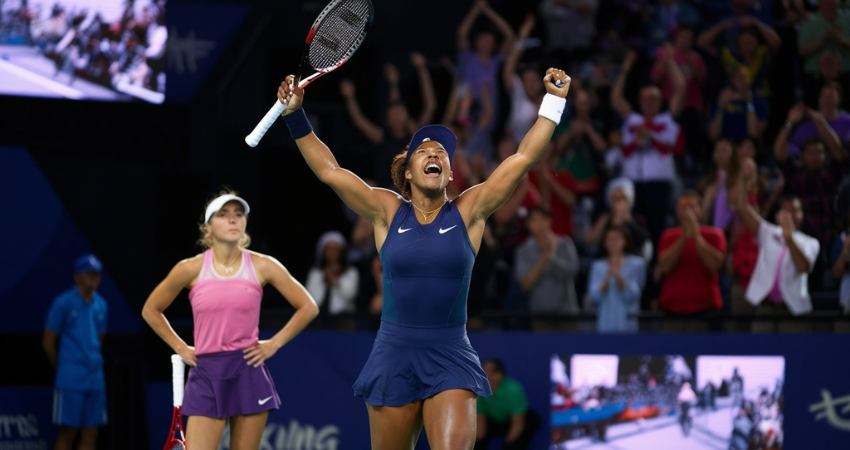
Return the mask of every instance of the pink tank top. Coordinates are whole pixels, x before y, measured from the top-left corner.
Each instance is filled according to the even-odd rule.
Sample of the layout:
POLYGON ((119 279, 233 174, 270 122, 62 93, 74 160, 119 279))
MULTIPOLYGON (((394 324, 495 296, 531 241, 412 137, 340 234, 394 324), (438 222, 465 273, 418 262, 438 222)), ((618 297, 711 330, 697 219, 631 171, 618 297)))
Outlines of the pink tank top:
POLYGON ((190 290, 189 297, 193 312, 194 322, 194 343, 196 355, 223 351, 242 350, 258 343, 258 324, 263 291, 254 271, 250 255, 247 251, 243 251, 242 263, 238 271, 233 275, 226 277, 220 275, 213 270, 212 251, 208 249, 204 255, 204 263, 197 282, 190 290))

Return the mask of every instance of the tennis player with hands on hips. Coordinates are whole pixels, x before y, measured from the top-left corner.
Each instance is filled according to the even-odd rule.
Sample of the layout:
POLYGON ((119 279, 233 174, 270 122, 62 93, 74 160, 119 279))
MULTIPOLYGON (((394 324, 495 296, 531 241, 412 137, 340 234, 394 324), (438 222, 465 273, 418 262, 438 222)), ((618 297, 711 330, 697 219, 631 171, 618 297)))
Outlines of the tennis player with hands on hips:
POLYGON ((423 426, 433 450, 473 449, 476 435, 476 397, 492 394, 477 354, 466 336, 466 307, 470 277, 475 257, 480 246, 487 218, 503 204, 546 148, 563 112, 571 79, 561 70, 550 68, 543 79, 547 92, 538 112, 540 116, 521 142, 517 151, 498 166, 487 181, 468 189, 455 199, 449 201, 446 189, 452 179, 451 162, 457 139, 449 129, 440 125, 427 125, 415 133, 407 150, 398 154, 391 165, 392 177, 400 195, 388 189, 371 187, 350 171, 340 168, 329 148, 315 136, 302 108, 303 89, 293 88, 293 76, 288 76, 278 89, 278 99, 288 106, 282 116, 307 163, 320 180, 331 187, 349 207, 374 225, 376 244, 383 267, 383 298, 382 323, 368 360, 353 387, 355 396, 363 398, 367 405, 373 450, 413 449, 423 426))
POLYGON ((186 443, 193 450, 217 450, 227 419, 231 419, 230 450, 258 450, 269 411, 280 407, 280 401, 271 376, 264 363, 305 328, 319 314, 315 301, 301 284, 273 257, 247 250, 251 238, 246 233, 247 218, 250 211, 248 203, 231 192, 224 192, 208 204, 201 229, 201 244, 207 249, 202 253, 179 262, 153 291, 144 305, 142 315, 151 328, 192 368, 187 381, 182 412, 188 416, 186 443), (284 327, 269 340, 258 340, 258 327, 263 287, 269 283, 295 307, 296 312, 284 327), (194 346, 189 346, 172 328, 163 313, 184 288, 188 288, 194 321, 194 346))

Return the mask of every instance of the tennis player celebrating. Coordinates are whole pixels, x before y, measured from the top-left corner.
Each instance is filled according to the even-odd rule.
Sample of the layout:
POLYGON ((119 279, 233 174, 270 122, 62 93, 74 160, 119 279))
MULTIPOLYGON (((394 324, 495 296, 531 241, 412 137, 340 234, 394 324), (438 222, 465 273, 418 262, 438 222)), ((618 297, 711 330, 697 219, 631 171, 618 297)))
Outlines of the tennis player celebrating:
POLYGON ((396 156, 391 169, 394 182, 401 196, 390 190, 371 187, 351 172, 340 168, 330 150, 315 136, 302 108, 303 89, 292 88, 293 76, 287 77, 278 90, 278 99, 289 106, 284 112, 284 120, 307 163, 320 180, 332 187, 346 204, 374 225, 376 244, 383 266, 383 300, 382 323, 370 356, 354 386, 354 395, 364 398, 368 409, 373 450, 392 450, 413 448, 423 426, 433 450, 472 449, 476 434, 476 397, 491 394, 489 385, 478 358, 466 335, 466 305, 471 272, 488 216, 503 204, 545 149, 563 112, 570 80, 562 70, 549 69, 543 79, 548 93, 543 100, 536 123, 522 141, 516 154, 506 159, 485 182, 468 189, 450 202, 445 189, 452 178, 451 161, 457 139, 449 129, 439 125, 427 125, 415 133, 407 151, 396 156))
POLYGON ((250 208, 246 201, 229 191, 209 202, 205 212, 201 243, 207 250, 199 255, 179 262, 153 291, 145 303, 142 314, 148 325, 192 368, 185 389, 182 413, 188 416, 186 443, 194 450, 214 450, 218 448, 226 421, 230 418, 231 432, 230 448, 234 450, 255 450, 259 447, 269 410, 279 408, 280 401, 269 372, 264 363, 307 326, 318 313, 315 301, 301 284, 276 260, 269 256, 246 250, 251 240, 246 233, 247 218, 250 208), (258 327, 263 287, 270 283, 296 308, 296 312, 285 326, 269 340, 258 341, 258 327), (190 346, 176 334, 163 314, 183 288, 188 288, 194 319, 194 347, 190 346))

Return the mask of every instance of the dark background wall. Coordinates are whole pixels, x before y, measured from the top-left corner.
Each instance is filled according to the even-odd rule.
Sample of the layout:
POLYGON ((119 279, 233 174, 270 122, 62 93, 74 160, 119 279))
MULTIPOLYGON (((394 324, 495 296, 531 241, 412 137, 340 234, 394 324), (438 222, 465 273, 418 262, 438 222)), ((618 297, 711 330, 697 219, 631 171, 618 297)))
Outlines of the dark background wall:
MULTIPOLYGON (((72 259, 84 249, 94 252, 103 262, 114 293, 110 301, 125 302, 133 318, 110 328, 105 345, 110 411, 119 412, 102 441, 103 448, 126 448, 118 443, 143 442, 144 418, 132 414, 143 409, 142 382, 168 379, 169 367, 157 363, 170 350, 137 319, 147 295, 178 261, 199 252, 197 227, 205 204, 224 184, 238 190, 252 205, 248 228, 253 240, 252 249, 275 256, 302 282, 312 262, 314 245, 321 232, 334 229, 347 233, 351 226, 336 195, 314 177, 293 145, 283 122, 275 125, 257 148, 249 148, 243 140, 275 100, 276 87, 287 73, 296 71, 305 34, 326 1, 170 2, 166 23, 172 36, 186 37, 191 30, 198 39, 216 40, 221 54, 206 75, 168 90, 166 103, 160 105, 63 100, 0 96, 0 151, 24 149, 35 162, 61 204, 65 221, 79 232, 83 243, 73 247, 54 241, 52 253, 37 255, 41 262, 22 284, 0 294, 7 323, 24 316, 41 325, 52 297, 72 285, 72 259), (247 6, 247 12, 231 36, 203 35, 219 17, 212 14, 217 7, 247 6)), ((420 51, 428 58, 442 109, 451 76, 441 65, 440 58, 454 58, 455 28, 472 2, 375 0, 376 19, 363 46, 348 64, 309 87, 305 106, 320 137, 331 146, 343 166, 358 171, 371 166, 371 151, 349 121, 337 87, 343 77, 354 80, 364 113, 380 124, 383 99, 383 64, 393 61, 402 69, 403 88, 415 113, 418 107, 415 77, 408 64, 409 52, 420 51)), ((41 351, 41 327, 0 329, 0 343, 9 361, 32 361, 13 370, 0 369, 0 386, 52 385, 53 373, 41 351)), ((291 309, 275 291, 266 289, 262 327, 279 327, 291 309)), ((185 291, 168 311, 169 318, 182 337, 191 339, 191 313, 185 291)), ((513 2, 493 1, 515 26, 536 2, 513 2)), ((14 240, 13 227, 36 225, 14 222, 14 211, 8 211, 6 240, 14 240)), ((19 247, 0 244, 0 249, 13 265, 19 247)), ((29 194, 14 183, 2 185, 13 194, 27 200, 29 194)), ((169 81, 179 79, 170 54, 166 68, 169 81)))
MULTIPOLYGON (((200 85, 193 101, 158 105, 0 97, 4 117, 0 124, 0 144, 19 145, 29 150, 96 253, 101 257, 130 304, 140 309, 146 295, 178 260, 196 254, 197 225, 205 203, 223 184, 237 189, 253 206, 248 228, 256 251, 272 253, 298 277, 304 277, 311 262, 314 242, 323 231, 349 227, 335 193, 315 179, 290 140, 284 123, 276 124, 257 148, 250 148, 242 140, 272 104, 277 85, 287 73, 294 72, 301 55, 303 37, 324 2, 289 1, 277 3, 256 2, 212 71, 200 85)), ((413 110, 418 107, 415 80, 407 62, 411 50, 426 54, 443 105, 450 75, 441 67, 440 58, 454 56, 454 30, 470 3, 446 1, 410 2, 375 0, 376 19, 366 41, 350 63, 309 87, 305 106, 320 137, 332 147, 342 165, 356 171, 369 166, 371 154, 361 136, 352 127, 340 99, 338 82, 347 77, 356 82, 359 98, 366 114, 380 124, 381 118, 383 63, 398 63, 413 110)), ((506 1, 506 11, 530 9, 532 2, 518 6, 506 1)), ((507 14, 514 21, 521 20, 521 14, 507 14)), ((184 7, 194 2, 170 2, 184 7)))

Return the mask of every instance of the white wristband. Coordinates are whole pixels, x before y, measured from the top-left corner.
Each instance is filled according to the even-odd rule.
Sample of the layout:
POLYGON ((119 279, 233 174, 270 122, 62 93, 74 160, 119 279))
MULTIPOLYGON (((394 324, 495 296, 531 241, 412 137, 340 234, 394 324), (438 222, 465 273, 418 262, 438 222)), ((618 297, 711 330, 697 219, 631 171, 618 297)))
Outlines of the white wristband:
POLYGON ((558 96, 547 93, 544 98, 539 109, 538 115, 546 118, 559 125, 566 103, 566 99, 558 96))

